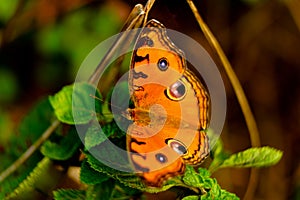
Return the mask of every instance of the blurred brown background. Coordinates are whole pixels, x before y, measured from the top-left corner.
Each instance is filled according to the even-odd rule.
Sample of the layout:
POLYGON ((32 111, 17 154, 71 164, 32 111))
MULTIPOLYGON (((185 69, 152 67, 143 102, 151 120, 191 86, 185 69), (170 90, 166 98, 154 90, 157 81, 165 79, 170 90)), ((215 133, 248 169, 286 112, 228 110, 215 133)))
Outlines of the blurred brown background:
MULTIPOLYGON (((300 2, 296 0, 230 0, 207 0, 195 2, 201 14, 219 41, 236 72, 244 88, 258 123, 262 145, 267 145, 283 150, 284 154, 282 159, 278 165, 268 168, 262 169, 260 174, 258 188, 255 194, 255 199, 300 199, 300 89, 300 2)), ((72 82, 81 63, 86 56, 98 43, 119 31, 128 14, 135 4, 140 3, 145 4, 145 0, 134 0, 130 1, 122 0, 99 1, 91 0, 0 0, 0 128, 1 134, 0 143, 7 141, 14 128, 38 100, 57 91, 63 86, 72 82)), ((223 76, 227 91, 228 105, 227 119, 222 137, 226 149, 232 152, 241 151, 251 146, 248 132, 237 100, 219 61, 205 40, 186 2, 182 0, 157 0, 150 14, 150 18, 154 18, 160 21, 166 26, 191 36, 202 44, 213 57, 218 65, 223 76)), ((242 198, 248 185, 249 169, 223 169, 214 174, 222 186, 242 198)))

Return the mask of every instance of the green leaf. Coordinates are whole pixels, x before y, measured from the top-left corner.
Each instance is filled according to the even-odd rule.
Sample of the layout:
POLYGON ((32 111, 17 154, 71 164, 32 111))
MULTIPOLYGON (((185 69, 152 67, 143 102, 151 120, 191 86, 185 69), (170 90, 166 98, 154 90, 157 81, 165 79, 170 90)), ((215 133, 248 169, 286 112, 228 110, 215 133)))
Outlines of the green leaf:
POLYGON ((88 160, 84 160, 81 166, 80 175, 80 179, 83 183, 90 184, 98 184, 103 182, 109 179, 109 176, 105 174, 94 170, 87 161, 88 160))
POLYGON ((220 165, 222 165, 223 162, 230 157, 230 154, 224 151, 223 144, 221 139, 217 139, 215 145, 213 148, 211 152, 211 156, 213 160, 212 161, 209 167, 209 171, 212 173, 218 169, 220 165))
POLYGON ((183 180, 186 185, 199 188, 204 188, 204 177, 203 177, 199 174, 196 173, 194 169, 190 166, 187 166, 186 169, 185 174, 184 172, 183 180))
POLYGON ((104 125, 101 125, 101 128, 98 122, 93 122, 89 127, 86 133, 85 138, 85 146, 88 150, 89 149, 103 142, 108 138, 113 135, 116 137, 122 137, 126 135, 126 133, 119 129, 117 125, 113 120, 112 122, 104 125))
POLYGON ((201 196, 200 199, 203 200, 221 199, 224 200, 239 200, 239 196, 238 198, 236 195, 225 190, 220 188, 220 187, 217 183, 216 179, 213 179, 214 184, 213 184, 211 189, 207 191, 207 193, 201 196))
POLYGON ((122 115, 122 111, 124 111, 130 107, 132 106, 132 102, 130 98, 128 83, 127 81, 121 81, 116 84, 113 88, 108 88, 110 89, 107 95, 103 105, 102 110, 103 115, 104 115, 106 119, 107 117, 109 122, 113 120, 117 121, 122 124, 128 124, 128 119, 122 115), (112 113, 113 110, 113 115, 112 113))
POLYGON ((281 158, 283 153, 279 150, 269 147, 265 146, 267 147, 259 147, 251 148, 241 152, 232 155, 227 159, 223 162, 220 168, 229 167, 264 167, 273 165, 277 163, 281 158))
POLYGON ((187 185, 192 187, 196 187, 202 189, 204 188, 207 189, 211 188, 213 184, 213 180, 214 179, 210 178, 210 174, 208 170, 203 168, 200 168, 198 169, 199 173, 195 172, 194 168, 188 165, 187 164, 185 173, 183 177, 183 182, 187 185))
POLYGON ((194 199, 198 199, 195 197, 199 197, 197 198, 203 200, 220 199, 231 199, 235 200, 240 199, 233 194, 225 190, 221 189, 216 180, 216 179, 210 177, 210 175, 209 171, 203 168, 198 169, 199 173, 196 172, 193 167, 187 165, 187 167, 184 175, 183 180, 186 185, 191 187, 200 189, 203 195, 198 195, 200 196, 193 195, 185 198, 190 199, 188 198, 194 199))
POLYGON ((199 196, 197 195, 190 195, 192 196, 187 196, 182 199, 183 200, 199 200, 199 196))
POLYGON ((101 95, 95 87, 87 83, 75 83, 74 85, 66 86, 63 89, 53 96, 50 96, 49 99, 51 104, 54 109, 55 114, 60 121, 64 123, 73 125, 74 124, 85 124, 93 119, 97 119, 97 114, 99 114, 101 110, 101 105, 99 99, 101 99, 101 95))
POLYGON ((85 196, 86 191, 82 190, 65 189, 61 189, 53 192, 54 198, 54 200, 86 200, 86 194, 85 196))
MULTIPOLYGON (((204 178, 210 178, 211 174, 207 169, 199 167, 198 169, 199 175, 200 175, 204 178)), ((190 169, 189 166, 188 168, 190 169)))
MULTIPOLYGON (((106 184, 106 181, 111 178, 107 174, 94 170, 87 161, 88 160, 84 160, 81 167, 80 178, 80 180, 84 183, 92 185, 99 184, 101 183, 106 184)), ((119 183, 115 185, 115 189, 111 192, 113 192, 111 196, 114 198, 124 198, 124 196, 128 196, 127 197, 139 195, 141 194, 141 191, 133 188, 128 187, 121 183, 119 183)))
POLYGON ((241 199, 234 194, 227 191, 223 189, 221 189, 221 198, 219 199, 230 200, 238 200, 241 199))
POLYGON ((98 125, 91 125, 88 129, 85 136, 85 148, 88 149, 89 149, 101 143, 107 139, 107 138, 103 132, 101 128, 98 123, 98 125))
POLYGON ((112 193, 114 189, 115 183, 116 182, 112 179, 109 179, 99 184, 94 185, 90 185, 88 188, 86 196, 86 200, 108 200, 112 199, 112 193))
POLYGON ((77 152, 79 148, 82 143, 77 134, 76 128, 74 127, 70 127, 70 129, 67 134, 66 136, 61 136, 58 142, 53 142, 49 140, 48 140, 42 145, 41 150, 41 151, 43 155, 55 160, 66 160, 70 158, 77 152))
POLYGON ((53 169, 55 169, 53 164, 51 160, 45 157, 42 161, 40 161, 34 169, 24 181, 20 183, 18 187, 8 196, 7 195, 7 199, 35 199, 40 198, 41 194, 39 193, 43 193, 46 194, 50 191, 52 186, 50 185, 56 185, 60 179, 63 172, 59 171, 53 169))
POLYGON ((131 169, 131 166, 128 159, 128 155, 126 149, 125 151, 126 142, 125 138, 121 139, 116 138, 118 139, 107 140, 96 146, 92 147, 89 151, 95 158, 95 159, 105 163, 114 168, 116 168, 123 171, 127 171, 131 169))
MULTIPOLYGON (((119 181, 120 182, 126 186, 140 190, 152 193, 155 193, 164 191, 176 185, 177 182, 173 179, 172 179, 168 181, 160 188, 148 187, 143 183, 139 177, 132 173, 117 170, 103 164, 100 161, 90 154, 86 152, 85 154, 87 158, 87 160, 91 167, 96 171, 103 173, 112 178, 119 181)), ((128 162, 126 166, 125 163, 123 167, 126 170, 130 170, 132 166, 128 166, 128 162)))
POLYGON ((130 107, 129 104, 132 103, 130 97, 130 95, 128 83, 127 81, 120 81, 122 82, 118 82, 109 92, 107 96, 108 103, 112 103, 113 105, 111 106, 114 106, 121 109, 121 110, 125 110, 126 108, 130 107), (113 100, 112 101, 112 102, 109 101, 113 100))
MULTIPOLYGON (((99 160, 89 153, 87 152, 85 152, 86 157, 88 162, 93 169, 98 172, 104 173, 110 177, 114 178, 115 179, 119 179, 119 177, 125 177, 127 176, 133 178, 138 181, 140 179, 134 175, 130 173, 122 171, 117 170, 109 167, 110 166, 105 165, 99 161, 99 160)), ((124 169, 129 170, 129 167, 131 166, 126 165, 128 166, 124 166, 124 169)), ((127 163, 128 165, 128 162, 127 163)))
POLYGON ((140 199, 142 198, 138 198, 144 193, 142 191, 131 187, 125 186, 124 184, 120 183, 116 183, 115 188, 112 195, 113 199, 140 199), (137 198, 134 198, 135 197, 137 198))
MULTIPOLYGON (((124 172, 127 170, 127 171, 133 169, 128 161, 122 166, 124 171, 120 171, 112 168, 102 163, 96 158, 94 156, 87 152, 85 152, 88 162, 92 168, 96 171, 103 173, 112 178, 118 181, 126 186, 150 193, 156 193, 165 191, 175 186, 182 186, 183 182, 182 184, 181 176, 177 176, 170 179, 163 183, 163 184, 160 188, 152 187, 148 187, 136 174, 128 172, 124 172)), ((206 171, 205 171, 205 177, 210 172, 206 171)), ((102 150, 98 150, 99 153, 102 150)))

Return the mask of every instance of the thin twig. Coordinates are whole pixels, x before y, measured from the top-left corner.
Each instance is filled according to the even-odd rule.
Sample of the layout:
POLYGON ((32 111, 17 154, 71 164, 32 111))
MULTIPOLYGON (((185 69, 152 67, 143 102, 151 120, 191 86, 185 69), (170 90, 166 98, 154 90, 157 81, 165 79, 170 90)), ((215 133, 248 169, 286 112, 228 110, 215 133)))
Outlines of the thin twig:
MULTIPOLYGON (((198 11, 192 0, 186 0, 190 7, 197 21, 207 40, 217 53, 222 63, 230 81, 234 90, 241 108, 249 131, 251 143, 252 147, 257 147, 261 145, 260 140, 258 129, 256 124, 255 119, 249 105, 248 101, 240 83, 232 67, 224 53, 220 45, 208 27, 203 20, 198 11)), ((254 193, 256 189, 258 180, 258 169, 252 168, 248 186, 245 194, 244 199, 252 199, 254 193)))
POLYGON ((149 12, 154 4, 155 2, 155 0, 148 0, 144 8, 145 15, 143 25, 143 28, 148 20, 148 16, 149 12))
POLYGON ((0 174, 0 183, 10 175, 16 171, 24 162, 28 160, 31 155, 40 147, 42 143, 48 139, 49 137, 54 131, 58 126, 61 123, 57 120, 55 120, 42 135, 34 144, 29 147, 25 153, 11 165, 4 171, 0 174))
MULTIPOLYGON (((119 35, 112 45, 109 50, 104 56, 91 76, 88 81, 91 85, 92 84, 96 85, 98 81, 101 74, 111 61, 113 57, 120 49, 129 48, 130 45, 135 37, 139 32, 138 28, 142 28, 145 24, 147 20, 148 14, 150 10, 155 2, 155 0, 148 0, 144 8, 140 3, 136 5, 131 12, 123 28, 122 29, 123 33, 119 35), (130 32, 125 32, 128 31, 130 32)), ((123 60, 123 56, 118 59, 123 60)))

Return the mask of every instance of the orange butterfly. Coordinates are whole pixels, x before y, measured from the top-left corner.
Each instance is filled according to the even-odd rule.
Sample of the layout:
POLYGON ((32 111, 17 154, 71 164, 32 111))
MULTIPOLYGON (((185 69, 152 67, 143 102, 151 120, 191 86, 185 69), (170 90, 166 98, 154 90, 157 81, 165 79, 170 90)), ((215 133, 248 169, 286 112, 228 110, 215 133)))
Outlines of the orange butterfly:
POLYGON ((129 76, 129 86, 134 108, 128 109, 129 116, 133 122, 129 127, 127 131, 127 147, 132 165, 148 186, 160 187, 163 182, 169 178, 183 173, 185 169, 185 164, 198 165, 209 155, 209 145, 208 138, 205 131, 209 125, 210 102, 208 93, 198 77, 187 67, 184 53, 179 48, 174 45, 166 34, 166 28, 159 22, 155 20, 150 20, 142 31, 138 37, 132 57, 131 64, 131 70, 129 76))

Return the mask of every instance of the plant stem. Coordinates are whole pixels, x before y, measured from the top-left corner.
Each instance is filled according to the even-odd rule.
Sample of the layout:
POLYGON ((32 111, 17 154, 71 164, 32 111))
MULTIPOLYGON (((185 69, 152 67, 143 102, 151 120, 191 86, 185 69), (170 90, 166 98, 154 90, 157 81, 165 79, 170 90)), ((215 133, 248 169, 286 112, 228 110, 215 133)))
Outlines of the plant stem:
MULTIPOLYGON (((225 70, 234 90, 236 95, 242 111, 249 131, 251 143, 252 147, 260 147, 260 139, 258 129, 252 112, 245 94, 239 81, 231 65, 222 49, 220 45, 208 27, 203 20, 198 11, 192 0, 186 0, 190 7, 204 35, 210 44, 214 49, 219 57, 219 58, 223 65, 225 70)), ((247 190, 245 194, 244 199, 251 199, 255 191, 257 185, 258 179, 258 169, 252 168, 248 186, 247 190)))
MULTIPOLYGON (((144 27, 146 23, 148 18, 148 14, 152 7, 155 2, 155 0, 148 0, 144 8, 140 3, 136 5, 131 12, 122 29, 123 33, 119 34, 119 35, 112 45, 109 50, 102 59, 98 65, 94 72, 91 76, 88 81, 91 84, 97 85, 101 74, 104 70, 109 64, 114 55, 122 48, 128 49, 130 45, 140 31, 138 28, 140 28, 144 27)), ((120 64, 123 60, 124 58, 122 55, 120 58, 119 56, 120 62, 120 64)))
POLYGON ((57 120, 56 120, 47 128, 49 129, 45 130, 41 137, 32 145, 28 148, 26 152, 19 157, 16 161, 0 174, 0 183, 4 181, 7 177, 16 171, 23 163, 27 161, 30 156, 38 149, 43 142, 49 138, 49 137, 54 131, 58 126, 61 123, 57 120))
POLYGON ((300 32, 300 15, 299 11, 300 7, 300 2, 297 0, 284 0, 283 2, 285 3, 290 12, 291 16, 292 16, 297 27, 300 32))

